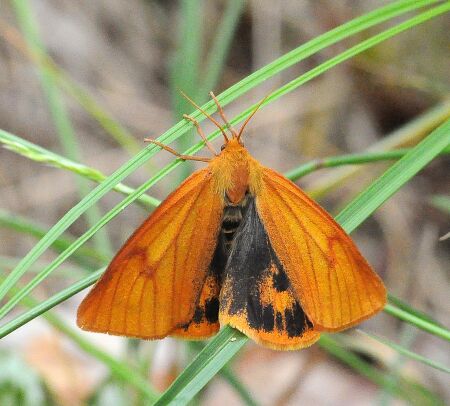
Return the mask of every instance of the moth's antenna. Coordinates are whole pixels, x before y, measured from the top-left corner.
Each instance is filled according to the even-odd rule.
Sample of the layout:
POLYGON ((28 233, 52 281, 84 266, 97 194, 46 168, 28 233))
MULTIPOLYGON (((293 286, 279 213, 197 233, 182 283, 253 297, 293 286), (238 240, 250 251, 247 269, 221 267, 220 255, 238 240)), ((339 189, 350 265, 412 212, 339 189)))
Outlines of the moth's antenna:
POLYGON ((226 143, 227 141, 228 143, 229 139, 225 132, 219 123, 205 111, 199 106, 190 98, 182 91, 180 89, 180 92, 185 99, 189 101, 192 105, 202 112, 205 116, 219 128, 223 135, 225 140, 226 143))
POLYGON ((186 114, 183 114, 183 117, 187 120, 191 121, 193 123, 197 130, 197 132, 202 139, 209 150, 216 156, 218 155, 214 148, 205 135, 198 121, 186 114))
POLYGON ((237 138, 238 135, 236 131, 231 125, 228 121, 222 108, 216 97, 212 91, 209 93, 212 98, 214 101, 218 109, 218 111, 227 128, 228 128, 234 138, 237 138))
POLYGON ((200 157, 188 155, 184 155, 179 153, 170 147, 156 140, 148 138, 145 138, 144 141, 154 144, 171 153, 179 158, 183 160, 190 160, 206 162, 210 162, 211 160, 210 158, 204 157, 200 157))
POLYGON ((271 94, 268 94, 258 103, 253 111, 250 115, 245 121, 241 127, 237 136, 238 141, 240 139, 244 129, 248 123, 261 106, 266 100, 270 95, 271 94))

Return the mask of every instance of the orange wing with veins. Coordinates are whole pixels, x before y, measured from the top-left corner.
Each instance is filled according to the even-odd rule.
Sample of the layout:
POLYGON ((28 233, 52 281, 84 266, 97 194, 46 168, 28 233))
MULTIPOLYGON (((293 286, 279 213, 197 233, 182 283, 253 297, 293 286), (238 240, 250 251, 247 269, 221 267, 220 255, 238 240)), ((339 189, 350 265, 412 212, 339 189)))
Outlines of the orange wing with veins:
POLYGON ((292 182, 271 169, 263 168, 261 191, 256 199, 257 209, 269 237, 271 244, 284 267, 295 292, 298 297, 305 312, 316 330, 337 331, 348 328, 370 317, 382 309, 386 302, 386 290, 381 280, 362 256, 351 239, 335 221, 316 203, 312 200, 292 182))
MULTIPOLYGON (((192 321, 197 306, 210 293, 209 285, 205 286, 208 270, 215 248, 223 210, 223 199, 215 192, 209 169, 205 168, 194 173, 159 206, 128 240, 113 260, 104 274, 81 304, 78 310, 77 324, 84 330, 151 339, 164 337, 172 333, 183 335, 178 330, 192 321)), ((199 319, 191 328, 193 336, 207 336, 218 330, 218 323, 208 323, 208 320, 199 319)), ((189 336, 189 330, 183 330, 185 335, 189 336)))

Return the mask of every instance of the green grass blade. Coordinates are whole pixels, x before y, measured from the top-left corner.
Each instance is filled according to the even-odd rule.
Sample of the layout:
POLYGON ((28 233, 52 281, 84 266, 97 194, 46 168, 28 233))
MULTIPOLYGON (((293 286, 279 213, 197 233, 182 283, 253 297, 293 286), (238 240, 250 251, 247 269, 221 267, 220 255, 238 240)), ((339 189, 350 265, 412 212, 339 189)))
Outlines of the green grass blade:
POLYGON ((446 3, 428 10, 391 28, 386 30, 363 41, 321 64, 276 90, 271 94, 261 106, 263 106, 273 100, 291 91, 301 85, 309 81, 335 66, 373 47, 378 44, 411 28, 450 11, 450 2, 446 3))
POLYGON ((319 341, 319 345, 336 358, 379 386, 388 389, 391 394, 404 399, 408 404, 417 406, 426 404, 435 405, 442 405, 442 400, 432 392, 423 386, 405 379, 401 379, 391 383, 390 376, 384 373, 373 366, 354 353, 350 351, 343 346, 332 336, 328 334, 323 334, 319 341))
MULTIPOLYGON (((47 228, 30 220, 18 215, 9 213, 0 209, 0 227, 7 228, 33 237, 39 239, 43 237, 47 232, 47 228)), ((81 265, 90 267, 94 263, 103 263, 108 261, 109 257, 89 247, 82 247, 74 254, 73 258, 81 265)), ((62 252, 74 242, 74 237, 62 236, 55 240, 51 247, 57 252, 62 252)))
POLYGON ((429 323, 434 324, 437 326, 443 326, 427 314, 421 311, 414 308, 408 304, 397 297, 391 294, 388 294, 388 301, 393 305, 402 310, 423 320, 424 320, 429 323))
MULTIPOLYGON (((42 89, 46 97, 51 116, 53 120, 59 140, 67 156, 78 161, 81 154, 75 133, 72 123, 54 79, 52 71, 38 65, 38 71, 42 89)), ((12 4, 18 21, 28 46, 32 51, 38 54, 46 55, 46 50, 40 38, 39 30, 28 0, 12 0, 12 4)), ((94 243, 99 250, 105 252, 111 252, 111 247, 108 236, 105 230, 103 230, 94 236, 94 243)), ((100 218, 100 211, 97 206, 93 205, 85 214, 87 221, 90 226, 94 225, 100 218)), ((88 185, 83 178, 77 178, 76 182, 79 194, 82 199, 89 191, 88 185)))
POLYGON ((444 327, 430 322, 426 320, 390 304, 387 304, 384 309, 385 312, 391 315, 409 323, 414 325, 419 328, 443 339, 450 342, 450 331, 444 327))
MULTIPOLYGON (((371 145, 366 152, 376 152, 387 151, 417 144, 434 129, 446 120, 450 118, 450 100, 443 100, 443 101, 427 110, 404 125, 388 134, 381 139, 371 145)), ((313 189, 308 189, 308 193, 314 198, 319 198, 336 189, 345 182, 358 175, 362 168, 353 165, 352 167, 340 168, 333 171, 322 177, 320 181, 314 183, 313 189)))
MULTIPOLYGON (((310 41, 271 63, 233 86, 218 96, 219 100, 224 105, 257 85, 266 79, 322 49, 340 40, 365 29, 406 12, 434 3, 434 1, 398 1, 353 20, 310 41)), ((116 171, 63 216, 23 259, 18 265, 8 276, 0 286, 0 300, 5 297, 10 288, 17 282, 27 269, 53 242, 66 229, 86 210, 94 204, 118 183, 142 165, 160 149, 153 145, 149 145, 116 171)), ((159 141, 169 143, 191 128, 192 124, 185 121, 181 121, 159 137, 159 141)), ((214 103, 210 101, 204 105, 203 109, 210 113, 216 110, 214 103)), ((198 110, 191 115, 199 121, 204 119, 198 110)), ((185 152, 190 153, 200 148, 200 143, 185 152)), ((173 163, 167 172, 179 164, 173 163)), ((242 114, 235 120, 242 119, 242 114)))
POLYGON ((173 111, 178 115, 177 120, 181 117, 183 113, 192 107, 187 100, 182 97, 179 90, 181 90, 190 95, 194 95, 198 86, 200 62, 202 51, 202 10, 203 0, 180 0, 180 30, 178 34, 178 48, 172 64, 171 83, 172 99, 174 103, 173 111))
MULTIPOLYGON (((256 406, 258 403, 251 394, 247 388, 240 379, 231 368, 231 365, 225 365, 219 372, 219 376, 225 380, 234 390, 240 397, 242 401, 245 405, 252 406, 256 406)), ((188 344, 191 350, 195 351, 195 356, 205 347, 204 343, 197 341, 189 341, 188 344)))
POLYGON ((241 381, 225 366, 220 372, 222 378, 228 382, 228 383, 239 395, 244 404, 248 406, 257 406, 258 404, 243 385, 241 381))
MULTIPOLYGON (((79 163, 50 151, 1 129, 0 130, 0 141, 7 149, 36 162, 44 163, 52 166, 70 171, 93 181, 100 183, 108 177, 98 170, 79 163)), ((151 209, 159 205, 160 201, 153 197, 144 194, 139 197, 138 201, 144 208, 151 209)), ((121 183, 119 183, 112 189, 127 196, 136 190, 121 183)))
MULTIPOLYGON (((396 163, 389 168, 383 175, 374 182, 338 215, 338 220, 341 224, 345 224, 347 230, 353 230, 405 183, 414 176, 443 150, 450 144, 450 119, 440 126, 396 163), (380 189, 384 189, 384 193, 380 193, 380 189)), ((448 6, 450 10, 450 2, 448 6)))
POLYGON ((217 28, 215 38, 210 50, 209 49, 207 60, 203 70, 204 74, 199 84, 199 90, 195 92, 196 100, 203 100, 207 98, 208 92, 215 88, 220 78, 237 25, 241 14, 246 4, 246 0, 231 0, 225 3, 225 10, 221 21, 217 28))
MULTIPOLYGON (((148 401, 152 401, 157 398, 157 394, 150 386, 146 379, 142 376, 133 368, 124 361, 118 361, 106 352, 93 344, 68 325, 56 315, 51 313, 46 313, 44 316, 52 326, 61 332, 86 353, 94 357, 106 366, 116 378, 131 385, 136 388, 139 392, 143 394, 148 401)), ((31 297, 24 297, 22 304, 28 307, 37 308, 41 305, 36 300, 31 297)))
POLYGON ((448 214, 450 214, 450 196, 442 195, 434 195, 430 200, 433 205, 434 206, 444 212, 448 214))
POLYGON ((105 270, 106 268, 104 267, 83 278, 79 281, 69 287, 64 289, 50 298, 34 306, 20 315, 0 327, 0 338, 4 337, 23 325, 24 325, 38 316, 43 314, 57 305, 63 302, 77 293, 90 286, 95 283, 105 270))
MULTIPOLYGON (((93 267, 88 265, 70 264, 64 264, 59 273, 58 274, 57 279, 67 281, 67 280, 71 281, 76 279, 76 277, 84 276, 88 273, 93 271, 93 267)), ((0 269, 4 269, 9 270, 14 268, 20 260, 20 257, 8 256, 0 255, 0 269)), ((43 266, 44 266, 49 262, 44 260, 39 259, 39 260, 35 262, 29 270, 30 274, 35 274, 42 270, 43 266)))
MULTIPOLYGON (((393 2, 384 7, 379 8, 373 11, 356 18, 329 31, 313 39, 278 58, 261 69, 256 71, 228 89, 218 96, 218 100, 224 106, 236 98, 253 88, 255 83, 259 84, 306 58, 329 46, 369 28, 403 14, 424 7, 426 7, 439 2, 439 0, 424 1, 410 0, 404 1, 402 0, 393 2)), ((205 110, 209 113, 216 111, 214 104, 210 102, 203 106, 205 110)))
POLYGON ((399 353, 409 358, 422 363, 435 369, 439 370, 448 374, 450 374, 450 368, 442 364, 430 359, 420 355, 406 348, 383 337, 370 333, 359 330, 360 333, 364 334, 377 341, 382 343, 398 352, 399 353))
POLYGON ((246 341, 246 337, 236 330, 225 326, 214 338, 214 345, 208 343, 204 348, 165 392, 163 393, 153 405, 160 405, 177 404, 184 405, 215 375, 242 347, 246 341), (183 390, 188 385, 191 390, 187 391, 183 390), (212 358, 216 362, 209 362, 212 358))
MULTIPOLYGON (((346 232, 350 233, 356 228, 421 169, 430 162, 450 143, 450 119, 434 131, 396 163, 351 202, 336 218, 346 232)), ((209 372, 217 371, 240 349, 235 345, 225 345, 234 336, 242 347, 247 338, 241 335, 233 336, 235 330, 226 326, 221 332, 221 337, 216 349, 220 350, 220 358, 214 356, 216 348, 216 337, 211 341, 199 355, 179 376, 174 383, 161 397, 165 401, 188 400, 198 392, 203 386, 207 384, 214 374, 206 374, 205 370, 209 372), (196 373, 195 384, 191 381, 193 371, 196 373), (198 377, 203 371, 201 383, 198 377), (195 367, 192 371, 190 368, 194 363, 195 367)), ((432 325, 389 304, 386 307, 386 311, 418 327, 444 338, 448 339, 449 332, 443 328, 432 325)))
MULTIPOLYGON (((200 59, 203 50, 202 31, 202 0, 180 0, 180 22, 179 27, 177 49, 171 64, 171 70, 169 80, 169 85, 172 104, 172 109, 175 121, 180 119, 185 112, 192 110, 192 105, 181 95, 180 90, 191 96, 195 95, 198 88, 200 77, 199 73, 200 59)), ((194 133, 191 131, 177 140, 177 149, 184 150, 188 148, 192 143, 194 133)), ((180 181, 187 177, 191 172, 193 167, 191 162, 189 162, 181 168, 181 176, 180 181)))
MULTIPOLYGON (((382 151, 358 153, 328 157, 311 161, 287 172, 285 176, 292 180, 296 180, 319 169, 335 167, 346 165, 357 165, 383 161, 398 160, 408 153, 411 149, 401 149, 389 151, 382 151)), ((440 155, 450 155, 450 148, 448 147, 440 152, 440 155)), ((449 211, 450 209, 450 203, 449 205, 449 211)))

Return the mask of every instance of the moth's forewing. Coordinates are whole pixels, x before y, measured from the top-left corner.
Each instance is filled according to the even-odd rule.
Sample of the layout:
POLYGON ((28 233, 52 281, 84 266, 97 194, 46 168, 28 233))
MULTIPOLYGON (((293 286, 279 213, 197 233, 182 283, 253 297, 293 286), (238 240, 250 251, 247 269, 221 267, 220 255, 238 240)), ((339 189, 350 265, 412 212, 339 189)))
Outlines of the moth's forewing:
POLYGON ((83 301, 78 310, 77 324, 84 330, 149 339, 165 337, 174 330, 188 323, 193 318, 215 248, 223 210, 223 201, 216 192, 212 184, 210 171, 206 168, 196 172, 184 181, 150 216, 127 241, 111 263, 105 273, 83 301))

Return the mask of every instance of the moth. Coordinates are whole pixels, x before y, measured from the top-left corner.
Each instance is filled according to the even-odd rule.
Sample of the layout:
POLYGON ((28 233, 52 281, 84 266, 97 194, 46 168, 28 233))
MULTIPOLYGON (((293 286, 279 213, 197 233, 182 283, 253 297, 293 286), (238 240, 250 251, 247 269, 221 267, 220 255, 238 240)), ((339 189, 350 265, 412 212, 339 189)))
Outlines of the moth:
POLYGON ((185 114, 186 119, 192 121, 204 142, 213 154, 212 158, 180 155, 171 148, 154 140, 148 140, 182 158, 208 162, 207 166, 193 173, 163 202, 133 234, 118 252, 103 275, 79 306, 77 324, 84 330, 145 339, 158 339, 169 336, 191 339, 205 339, 215 334, 221 326, 227 324, 239 330, 261 345, 277 350, 294 350, 310 346, 319 339, 321 332, 336 332, 349 328, 379 312, 386 304, 386 290, 381 280, 363 257, 351 239, 326 211, 313 201, 295 184, 277 172, 262 165, 249 154, 242 141, 243 131, 260 104, 237 131, 229 124, 219 103, 211 92, 224 123, 224 127, 196 105, 222 132, 225 141, 219 153, 215 152, 196 120, 185 114))

